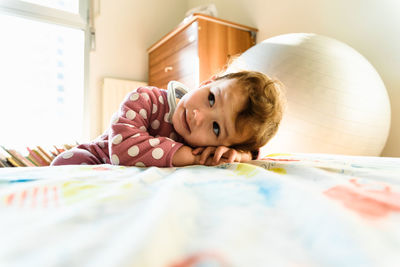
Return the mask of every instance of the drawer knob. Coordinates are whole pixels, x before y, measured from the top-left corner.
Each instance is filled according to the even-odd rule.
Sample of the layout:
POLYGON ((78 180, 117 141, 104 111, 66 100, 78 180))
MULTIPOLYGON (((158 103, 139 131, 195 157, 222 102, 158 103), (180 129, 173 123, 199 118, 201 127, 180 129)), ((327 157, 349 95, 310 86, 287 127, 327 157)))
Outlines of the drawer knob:
POLYGON ((173 67, 172 66, 168 66, 164 68, 164 72, 168 72, 173 70, 173 67))

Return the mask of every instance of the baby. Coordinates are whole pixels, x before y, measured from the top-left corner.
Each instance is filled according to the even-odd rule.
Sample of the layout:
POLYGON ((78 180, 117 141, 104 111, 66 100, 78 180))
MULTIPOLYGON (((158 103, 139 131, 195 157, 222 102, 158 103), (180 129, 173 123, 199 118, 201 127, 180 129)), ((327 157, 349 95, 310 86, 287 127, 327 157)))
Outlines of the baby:
POLYGON ((216 165, 228 162, 245 162, 257 157, 258 149, 265 144, 273 137, 277 130, 282 117, 283 107, 283 101, 280 89, 280 82, 272 80, 262 73, 251 71, 243 71, 224 75, 208 81, 195 90, 187 91, 182 84, 175 82, 169 82, 168 91, 154 87, 141 87, 128 95, 122 103, 118 112, 112 120, 110 128, 106 132, 91 143, 83 144, 62 153, 55 158, 51 165, 84 164, 108 164, 145 167, 149 166, 166 167, 202 164, 203 165, 216 165))

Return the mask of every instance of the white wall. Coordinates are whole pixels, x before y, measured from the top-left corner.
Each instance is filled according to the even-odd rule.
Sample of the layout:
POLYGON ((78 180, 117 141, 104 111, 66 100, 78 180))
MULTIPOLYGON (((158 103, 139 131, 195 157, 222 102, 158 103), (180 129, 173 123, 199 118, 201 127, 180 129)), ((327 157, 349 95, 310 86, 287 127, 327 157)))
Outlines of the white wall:
POLYGON ((203 4, 212 3, 216 4, 220 18, 259 28, 258 42, 272 36, 292 32, 312 32, 332 37, 348 44, 360 52, 373 64, 384 81, 391 99, 392 113, 392 126, 387 144, 382 155, 400 157, 400 97, 400 54, 398 50, 400 46, 400 0, 284 0, 280 1, 264 0, 216 0, 212 1, 204 0, 149 0, 145 1, 135 0, 91 0, 95 2, 100 1, 101 12, 96 18, 97 50, 91 53, 90 68, 90 115, 92 119, 91 138, 97 136, 100 132, 100 119, 99 94, 103 77, 108 76, 144 81, 148 80, 147 54, 146 49, 179 24, 182 20, 186 11, 190 8, 203 4))
POLYGON ((259 42, 271 36, 292 32, 312 32, 332 37, 348 44, 357 50, 369 60, 381 76, 387 88, 391 103, 392 115, 391 129, 387 143, 382 155, 400 157, 400 0, 284 0, 280 1, 266 0, 216 0, 212 1, 202 0, 188 0, 188 8, 213 2, 217 8, 219 17, 258 28, 259 30, 257 38, 259 42))
POLYGON ((91 0, 96 10, 100 11, 95 15, 96 43, 96 49, 90 55, 89 108, 88 106, 90 120, 88 121, 90 130, 89 139, 92 139, 101 134, 101 108, 100 104, 101 96, 101 89, 103 78, 108 77, 120 78, 147 82, 148 78, 148 60, 147 49, 164 35, 175 27, 183 20, 187 7, 187 0, 170 0, 166 1, 160 0, 91 0))

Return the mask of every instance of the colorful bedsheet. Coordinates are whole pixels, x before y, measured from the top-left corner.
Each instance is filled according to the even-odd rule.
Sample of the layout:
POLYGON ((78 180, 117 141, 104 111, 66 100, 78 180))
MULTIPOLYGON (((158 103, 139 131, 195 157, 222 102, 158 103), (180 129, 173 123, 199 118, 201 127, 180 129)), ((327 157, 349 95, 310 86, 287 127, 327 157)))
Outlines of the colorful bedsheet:
POLYGON ((70 166, 27 168, 0 168, 0 266, 41 266, 152 266, 173 267, 196 266, 352 266, 400 266, 400 158, 351 157, 307 154, 285 155, 276 154, 249 164, 227 164, 216 167, 194 166, 179 168, 143 168, 106 165, 88 166, 70 166))

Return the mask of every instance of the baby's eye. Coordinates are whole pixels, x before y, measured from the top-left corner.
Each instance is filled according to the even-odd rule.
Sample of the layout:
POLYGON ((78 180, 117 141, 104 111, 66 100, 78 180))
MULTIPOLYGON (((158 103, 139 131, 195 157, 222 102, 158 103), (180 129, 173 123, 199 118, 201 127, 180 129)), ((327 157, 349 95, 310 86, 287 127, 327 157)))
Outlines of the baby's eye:
POLYGON ((217 122, 213 122, 213 131, 217 137, 219 136, 220 132, 220 127, 217 122))
POLYGON ((215 98, 214 94, 210 92, 208 96, 208 98, 211 108, 215 103, 215 98))

